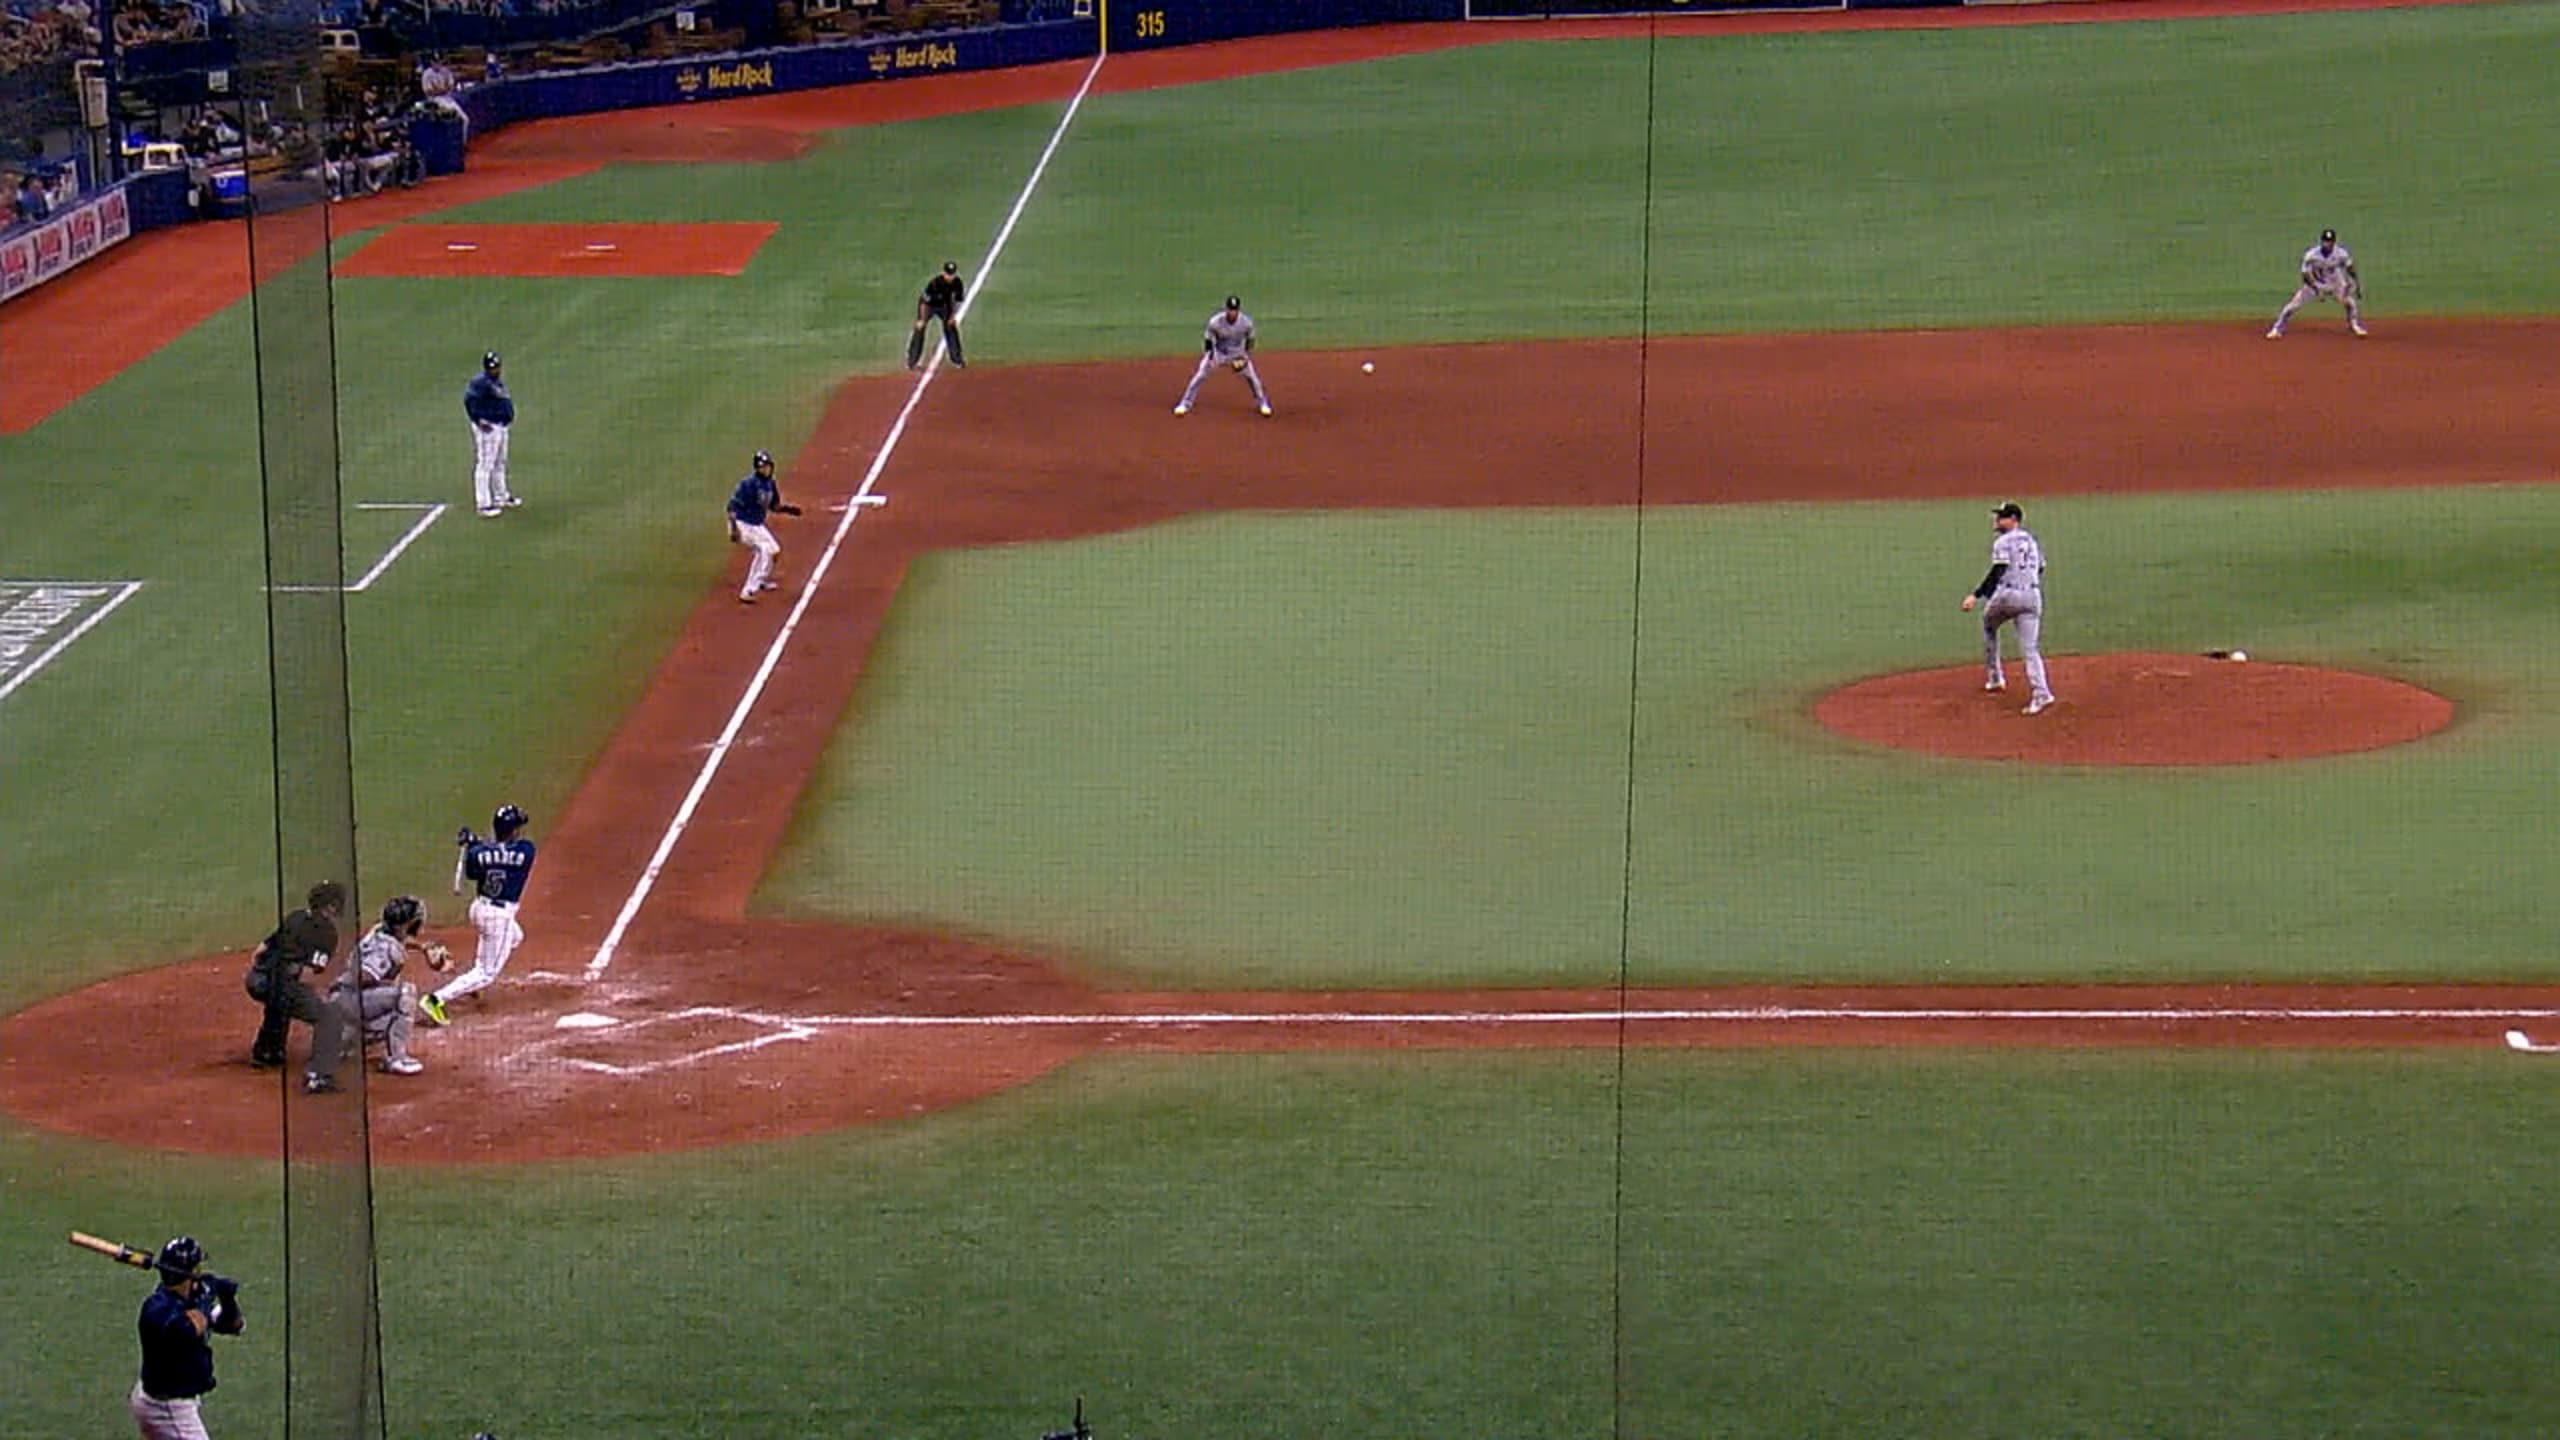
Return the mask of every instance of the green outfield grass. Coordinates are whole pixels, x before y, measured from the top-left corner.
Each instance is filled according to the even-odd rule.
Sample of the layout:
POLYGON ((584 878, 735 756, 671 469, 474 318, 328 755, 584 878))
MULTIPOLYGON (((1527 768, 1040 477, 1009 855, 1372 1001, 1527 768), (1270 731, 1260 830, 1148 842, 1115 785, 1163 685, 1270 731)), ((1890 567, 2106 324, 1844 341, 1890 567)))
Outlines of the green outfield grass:
MULTIPOLYGON (((2554 1407, 2549 1076, 2481 1055, 1894 1055, 1278 1057, 1095 1062, 971 1109, 840 1136, 645 1161, 382 1175, 376 1195, 393 1434, 1028 1437, 1086 1394, 1105 1435, 1773 1434, 2539 1434, 2554 1407)), ((2061 650, 2225 644, 2404 673, 2463 701, 2464 724, 2413 750, 2242 775, 2049 775, 2023 818, 1996 769, 1858 751, 1809 727, 1802 702, 1854 674, 1966 658, 1970 630, 1943 603, 1980 565, 1978 505, 1650 513, 1638 596, 1630 515, 1237 518, 920 564, 764 906, 937 919, 1163 981, 1417 983, 1614 978, 1622 917, 1634 980, 1737 975, 2550 975, 2533 880, 2551 864, 2554 522, 2538 490, 2053 502, 2037 525, 2067 569, 2052 627, 2061 650), (1759 538, 1816 524, 1839 563, 1813 579, 1773 575, 1759 538)), ((1213 299, 1243 290, 1277 348, 1546 336, 2263 316, 2323 223, 2357 248, 2378 314, 2560 312, 2542 235, 2560 195, 2544 153, 2558 4, 1890 35, 1515 44, 1091 101, 972 317, 976 364, 1186 354, 1213 299)), ((523 511, 494 523, 452 513, 349 610, 365 890, 441 889, 452 827, 513 799, 548 823, 724 562, 717 507, 751 449, 796 453, 840 378, 897 367, 913 286, 945 256, 975 265, 1060 113, 1050 105, 842 134, 786 166, 622 166, 461 212, 501 220, 777 219, 782 230, 736 280, 343 282, 334 295, 348 501, 468 500, 458 389, 489 346, 508 353, 523 511)), ((0 577, 141 578, 146 591, 0 708, 0 1008, 263 932, 275 890, 248 313, 234 309, 0 452, 0 577)), ((59 1242, 72 1226, 146 1242, 193 1230, 276 1316, 282 1254, 275 1170, 46 1138, 0 1119, 0 1440, 122 1432, 137 1282, 59 1242)), ((264 1434, 280 1407, 283 1331, 264 1318, 224 1359, 213 1433, 264 1434)), ((248 1008, 226 993, 205 1012, 208 1050, 246 1043, 248 1008)), ((397 523, 350 516, 351 573, 397 523)))
POLYGON ((1618 974, 1622 898, 1638 980, 2551 975, 2538 895, 2501 878, 2552 864, 2550 749, 2560 741, 2560 597, 2537 579, 2560 523, 2538 490, 2052 500, 2038 526, 2063 575, 2051 593, 2046 643, 2060 653, 2247 645, 2261 655, 2393 672, 2453 696, 2465 709, 2455 730, 2406 750, 2275 768, 2040 773, 1872 750, 1827 735, 1803 713, 1824 690, 1867 673, 1968 662, 1976 627, 1943 601, 1978 569, 1979 505, 1657 508, 1645 516, 1640 608, 1632 511, 1217 517, 1110 539, 951 555, 917 570, 766 893, 775 908, 983 929, 1161 984, 1278 986, 1611 983, 1618 974), (1799 536, 1819 530, 1823 563, 1808 575, 1799 536), (1630 697, 1638 729, 1628 827, 1630 697))
MULTIPOLYGON (((392 1433, 780 1438, 860 1430, 937 1440, 1039 1434, 1081 1393, 1103 1435, 1602 1435, 1642 1435, 2538 1434, 2560 1390, 2538 1358, 2560 1339, 2560 1260, 2540 1219, 2560 1185, 2544 1136, 2560 1121, 2560 1092, 2507 1056, 1637 1054, 1623 1076, 1608 1055, 1277 1057, 1083 1064, 1028 1090, 927 1122, 789 1145, 518 1174, 388 1172, 377 1185, 392 1433)), ((49 1383, 13 1394, 0 1434, 106 1435, 120 1412, 138 1279, 68 1249, 41 1223, 0 1238, 0 1298, 43 1323, 18 1331, 11 1358, 49 1383)), ((5 1158, 59 1164, 36 1217, 156 1236, 181 1194, 199 1234, 247 1274, 271 1273, 272 1198, 232 1167, 176 1162, 143 1197, 80 1148, 9 1143, 5 1158)), ((224 1351, 215 1432, 253 1434, 274 1397, 282 1337, 271 1323, 224 1351)))

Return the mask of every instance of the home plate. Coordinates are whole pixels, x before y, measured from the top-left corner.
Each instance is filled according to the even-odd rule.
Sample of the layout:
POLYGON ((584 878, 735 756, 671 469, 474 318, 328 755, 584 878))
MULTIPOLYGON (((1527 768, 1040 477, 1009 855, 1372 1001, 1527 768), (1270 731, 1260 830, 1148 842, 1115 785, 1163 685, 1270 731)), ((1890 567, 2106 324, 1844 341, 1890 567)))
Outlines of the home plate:
POLYGON ((573 1012, 560 1016, 555 1023, 555 1027, 565 1029, 596 1029, 612 1027, 620 1022, 614 1017, 591 1012, 573 1012))

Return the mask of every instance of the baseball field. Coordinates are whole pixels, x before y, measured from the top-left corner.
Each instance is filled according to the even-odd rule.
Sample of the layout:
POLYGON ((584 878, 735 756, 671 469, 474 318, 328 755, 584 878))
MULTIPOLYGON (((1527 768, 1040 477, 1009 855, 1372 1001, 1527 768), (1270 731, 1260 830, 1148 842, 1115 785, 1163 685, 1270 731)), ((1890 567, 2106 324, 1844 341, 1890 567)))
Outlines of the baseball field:
MULTIPOLYGON (((361 905, 412 892, 467 956, 451 836, 514 802, 544 846, 507 976, 417 1043, 427 1071, 311 1098, 250 1067, 241 968, 278 908, 253 321, 236 227, 153 234, 0 317, 0 1438, 123 1434, 141 1284, 61 1238, 196 1236, 252 1301, 281 1289, 281 1126, 304 1105, 369 1106, 389 1435, 1033 1438, 1084 1409, 1105 1436, 2544 1435, 2558 1410, 2560 1060, 2509 1045, 2560 1041, 2551 911, 2560 719, 2560 274, 2549 262, 2560 3, 2396 6, 2051 5, 1920 16, 1378 27, 519 127, 475 145, 469 175, 336 210, 332 270, 361 905), (1982 691, 1973 588, 2005 499, 2043 542, 2055 710, 1982 691), (459 389, 494 347, 515 395, 514 512, 474 516, 459 389), (779 458, 784 589, 743 607, 720 507, 756 449, 779 458), (902 367, 917 285, 947 258, 971 280, 967 367, 902 367), (1222 370, 1177 418, 1206 317, 1231 292, 1257 320, 1271 418, 1222 370), (2372 335, 2321 304, 2264 338, 2324 225, 2356 253, 2372 335)), ((222 1344, 213 1434, 281 1434, 285 1333, 222 1344)))

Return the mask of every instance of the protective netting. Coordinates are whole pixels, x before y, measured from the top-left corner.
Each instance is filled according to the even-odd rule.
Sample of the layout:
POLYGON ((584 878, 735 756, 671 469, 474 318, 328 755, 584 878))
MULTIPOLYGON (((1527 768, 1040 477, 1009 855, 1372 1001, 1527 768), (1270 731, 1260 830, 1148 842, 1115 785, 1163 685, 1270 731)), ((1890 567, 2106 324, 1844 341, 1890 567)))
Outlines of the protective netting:
MULTIPOLYGON (((337 959, 345 964, 364 925, 367 898, 357 889, 327 192, 319 170, 325 94, 318 67, 319 16, 311 4, 268 5, 240 15, 235 124, 252 140, 247 221, 259 464, 266 550, 279 892, 288 903, 316 879, 336 877, 351 887, 337 959)), ((305 1094, 301 1069, 285 1066, 283 1108, 287 1433, 301 1438, 383 1434, 364 1063, 337 1067, 338 1094, 305 1094)))

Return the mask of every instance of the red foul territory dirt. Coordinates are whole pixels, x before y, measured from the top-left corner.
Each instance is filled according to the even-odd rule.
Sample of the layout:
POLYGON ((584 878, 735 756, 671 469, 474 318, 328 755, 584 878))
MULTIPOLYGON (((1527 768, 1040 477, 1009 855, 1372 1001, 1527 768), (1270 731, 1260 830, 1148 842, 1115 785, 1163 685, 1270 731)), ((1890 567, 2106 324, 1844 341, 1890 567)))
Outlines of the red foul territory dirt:
MULTIPOLYGON (((1987 500, 2019 494, 2048 535, 2069 525, 2072 497, 2114 490, 2549 481, 2560 412, 2530 399, 2560 348, 2560 323, 2401 323, 2362 343, 2316 329, 2269 346, 2251 325, 1980 333, 1942 332, 1438 347, 1364 355, 1267 351, 1278 417, 1257 417, 1235 377, 1220 375, 1188 418, 1168 413, 1193 361, 1176 346, 1159 363, 976 367, 937 378, 881 481, 886 507, 863 512, 713 787, 608 969, 585 970, 787 613, 787 602, 742 608, 722 576, 563 814, 538 818, 548 857, 527 901, 528 945, 505 980, 418 1043, 425 1076, 368 1078, 377 1152, 386 1162, 516 1161, 776 1138, 923 1113, 1022 1084, 1092 1052, 1562 1045, 2492 1045, 2517 1010, 2560 1006, 2560 989, 2290 987, 1718 990, 1644 993, 1622 1026, 1614 992, 1153 994, 1115 988, 1107 971, 905 927, 837 926, 751 918, 747 902, 854 690, 910 561, 944 547, 1100 534, 1210 510, 1943 499, 1950 505, 1945 680, 1887 677, 1868 715, 1945 705, 1951 735, 2021 736, 2015 758, 2097 763, 2137 728, 2149 738, 2117 761, 2203 764, 2270 757, 2212 748, 2275 742, 2250 709, 2299 703, 2298 683, 2359 687, 2328 709, 2403 716, 2396 729, 2318 743, 2332 750, 2409 738, 2446 721, 2452 702, 2370 677, 2179 656, 2059 657, 2064 708, 2030 722, 1971 687, 1970 624, 1952 601, 1979 572, 1987 500), (2315 380, 2332 400, 2307 415, 2297 396, 2315 380)), ((0 1021, 0 1107, 53 1130, 235 1154, 274 1149, 279 1080, 244 1065, 254 1017, 230 957, 122 976, 0 1021)), ((785 475, 809 516, 782 524, 790 601, 915 381, 901 374, 847 383, 785 475)), ((1857 687, 1802 702, 1829 720, 1857 687)))
POLYGON ((2253 764, 2373 750, 2416 740, 2446 727, 2456 716, 2453 702, 2416 686, 2383 677, 2299 664, 2231 661, 2198 654, 2138 653, 2051 657, 2048 675, 2062 702, 2033 717, 2021 713, 2027 690, 2020 665, 2010 661, 2007 690, 1986 694, 1980 664, 1880 676, 1823 695, 1811 713, 1828 728, 1871 744, 1967 758, 2061 765, 2206 766, 2253 764))
POLYGON ((396 226, 382 233, 338 267, 343 276, 453 277, 476 276, 554 277, 740 275, 778 228, 773 222, 742 223, 418 224, 396 226))

